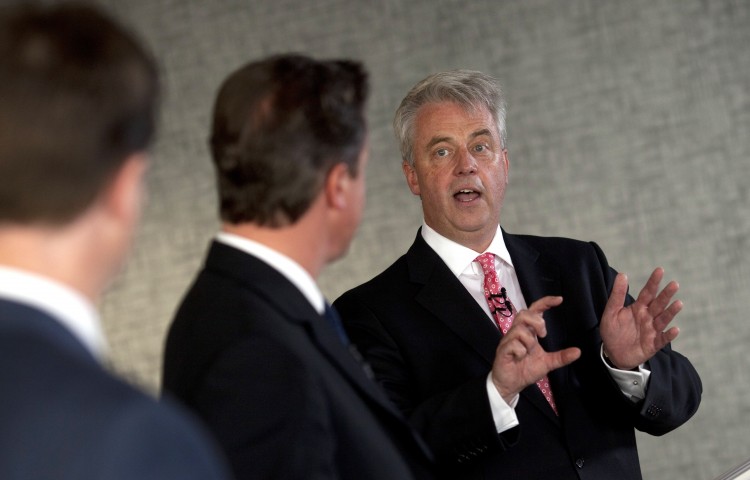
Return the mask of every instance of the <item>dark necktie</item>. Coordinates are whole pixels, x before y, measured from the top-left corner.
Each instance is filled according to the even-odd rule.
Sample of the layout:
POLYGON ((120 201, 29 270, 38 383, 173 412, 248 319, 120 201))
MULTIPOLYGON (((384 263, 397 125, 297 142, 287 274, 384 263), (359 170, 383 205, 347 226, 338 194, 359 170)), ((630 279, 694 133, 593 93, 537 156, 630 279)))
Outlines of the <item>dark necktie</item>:
POLYGON ((326 302, 325 307, 324 316, 329 322, 339 337, 341 341, 344 345, 349 345, 350 342, 344 328, 341 320, 338 314, 333 307, 326 302))

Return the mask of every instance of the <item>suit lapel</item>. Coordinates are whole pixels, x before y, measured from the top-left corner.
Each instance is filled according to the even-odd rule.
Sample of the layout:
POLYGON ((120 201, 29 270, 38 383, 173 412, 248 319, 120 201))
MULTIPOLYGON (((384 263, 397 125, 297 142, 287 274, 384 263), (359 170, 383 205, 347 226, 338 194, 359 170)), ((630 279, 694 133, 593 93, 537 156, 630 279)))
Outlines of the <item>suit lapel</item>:
POLYGON ((426 458, 432 460, 432 455, 429 448, 410 426, 402 414, 387 396, 376 380, 373 371, 353 344, 347 347, 343 345, 336 333, 326 320, 321 318, 322 321, 313 321, 305 322, 310 328, 311 336, 322 352, 331 362, 334 366, 360 393, 366 402, 376 409, 380 409, 382 413, 391 418, 390 424, 401 430, 401 435, 412 440, 415 447, 426 458))
MULTIPOLYGON (((409 268, 410 281, 424 285, 414 299, 451 329, 458 336, 475 349, 492 366, 501 333, 489 322, 475 320, 487 318, 485 313, 436 253, 426 243, 420 233, 406 255, 409 268)), ((510 253, 523 295, 529 305, 539 298, 549 295, 560 295, 561 290, 559 273, 556 267, 548 262, 541 254, 518 237, 503 232, 506 245, 510 253)), ((554 351, 564 344, 565 334, 563 319, 559 310, 552 309, 545 313, 548 335, 539 342, 548 351, 554 351)), ((559 420, 536 385, 531 385, 521 392, 527 400, 555 422, 559 420)), ((558 405, 564 397, 565 369, 559 369, 548 374, 558 405)))
POLYGON ((492 366, 496 350, 501 334, 491 323, 482 309, 440 258, 425 242, 420 232, 406 256, 411 281, 423 286, 414 299, 473 348, 492 366))
POLYGON ((307 327, 313 341, 318 347, 322 354, 327 357, 337 370, 366 397, 393 416, 402 419, 401 415, 375 381, 374 374, 354 345, 344 346, 334 331, 323 318, 296 319, 307 327))
MULTIPOLYGON (((504 239, 512 260, 521 288, 523 296, 529 306, 535 301, 545 296, 552 296, 561 295, 562 291, 559 268, 547 261, 546 257, 531 247, 520 238, 503 231, 504 239)), ((559 308, 553 308, 544 313, 544 317, 546 321, 548 333, 545 338, 540 339, 540 344, 548 351, 559 349, 560 345, 564 344, 565 334, 564 324, 561 317, 559 308)))
MULTIPOLYGON (((524 298, 528 305, 545 296, 560 296, 562 291, 560 273, 558 267, 554 264, 543 254, 533 248, 520 237, 507 233, 503 231, 504 239, 512 260, 524 298)), ((564 309, 560 306, 551 309, 544 313, 547 330, 547 336, 539 339, 540 345, 547 351, 557 351, 565 345, 566 332, 563 313, 564 309)), ((567 368, 560 368, 548 374, 557 405, 560 406, 564 404, 567 373, 567 368)), ((523 395, 556 421, 559 420, 554 414, 541 393, 535 385, 531 385, 524 390, 523 395)))
POLYGON ((361 355, 352 347, 345 346, 329 322, 322 316, 318 314, 306 298, 290 281, 274 268, 251 255, 219 242, 213 242, 206 261, 206 268, 216 271, 239 282, 249 291, 263 298, 277 309, 283 319, 299 326, 307 332, 313 345, 325 356, 339 373, 344 377, 366 398, 400 419, 400 415, 375 382, 371 370, 363 363, 361 355))

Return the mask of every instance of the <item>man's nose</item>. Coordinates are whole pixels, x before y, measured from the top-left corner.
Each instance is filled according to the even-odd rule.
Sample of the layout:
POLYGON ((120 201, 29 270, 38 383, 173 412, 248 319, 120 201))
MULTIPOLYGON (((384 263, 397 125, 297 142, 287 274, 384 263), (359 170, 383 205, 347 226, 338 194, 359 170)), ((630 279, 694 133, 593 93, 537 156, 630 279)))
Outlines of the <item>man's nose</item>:
POLYGON ((461 148, 457 153, 456 162, 457 162, 456 169, 456 175, 467 175, 476 173, 477 169, 477 164, 476 160, 469 150, 465 148, 461 148))

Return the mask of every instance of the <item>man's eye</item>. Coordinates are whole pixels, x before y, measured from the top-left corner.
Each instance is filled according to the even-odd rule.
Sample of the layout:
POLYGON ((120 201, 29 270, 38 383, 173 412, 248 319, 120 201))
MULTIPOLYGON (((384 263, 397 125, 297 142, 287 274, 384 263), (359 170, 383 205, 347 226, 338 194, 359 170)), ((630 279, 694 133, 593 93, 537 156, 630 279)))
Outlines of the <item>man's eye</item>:
POLYGON ((436 150, 435 154, 439 157, 444 157, 448 155, 448 150, 444 148, 443 148, 436 150))
POLYGON ((474 151, 477 152, 481 152, 485 151, 487 147, 485 145, 479 144, 474 147, 474 151))

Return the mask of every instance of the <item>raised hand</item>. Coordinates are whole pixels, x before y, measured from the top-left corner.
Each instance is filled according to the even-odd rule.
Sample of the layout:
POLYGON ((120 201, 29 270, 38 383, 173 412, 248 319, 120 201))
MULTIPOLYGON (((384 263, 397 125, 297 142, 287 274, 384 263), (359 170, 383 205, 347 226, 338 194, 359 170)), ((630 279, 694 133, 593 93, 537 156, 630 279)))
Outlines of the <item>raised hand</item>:
POLYGON ((623 274, 617 274, 612 291, 602 316, 600 328, 605 354, 615 367, 625 370, 632 369, 647 361, 662 348, 678 336, 680 330, 676 327, 666 328, 683 307, 682 301, 671 301, 679 288, 677 282, 671 281, 657 294, 664 272, 662 268, 656 268, 639 294, 635 302, 627 307, 623 306, 627 292, 627 277, 623 274))
POLYGON ((562 297, 547 296, 540 299, 533 303, 528 309, 517 312, 512 327, 502 339, 497 347, 492 372, 492 380, 500 395, 508 402, 525 387, 536 382, 550 371, 573 362, 580 356, 580 348, 569 348, 555 352, 546 352, 538 342, 538 337, 546 336, 546 325, 542 316, 543 312, 562 303, 562 297))

